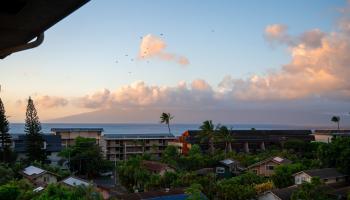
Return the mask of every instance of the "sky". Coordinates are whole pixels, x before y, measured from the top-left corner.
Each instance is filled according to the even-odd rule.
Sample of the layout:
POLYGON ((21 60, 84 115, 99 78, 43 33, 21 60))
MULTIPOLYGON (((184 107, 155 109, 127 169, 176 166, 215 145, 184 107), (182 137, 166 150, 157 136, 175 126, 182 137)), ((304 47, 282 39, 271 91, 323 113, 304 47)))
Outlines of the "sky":
POLYGON ((230 1, 190 0, 168 1, 157 0, 145 1, 128 0, 130 1, 91 1, 46 31, 44 43, 37 48, 13 54, 0 61, 0 82, 2 89, 0 94, 11 122, 24 122, 26 103, 29 96, 33 97, 41 120, 45 122, 77 122, 126 123, 140 122, 147 123, 158 123, 160 112, 170 112, 175 114, 174 123, 196 123, 209 119, 224 123, 259 123, 333 126, 329 119, 334 115, 341 115, 341 125, 350 125, 350 83, 348 79, 350 74, 350 2, 345 0, 296 0, 290 1, 268 0, 263 2, 258 0, 230 1))

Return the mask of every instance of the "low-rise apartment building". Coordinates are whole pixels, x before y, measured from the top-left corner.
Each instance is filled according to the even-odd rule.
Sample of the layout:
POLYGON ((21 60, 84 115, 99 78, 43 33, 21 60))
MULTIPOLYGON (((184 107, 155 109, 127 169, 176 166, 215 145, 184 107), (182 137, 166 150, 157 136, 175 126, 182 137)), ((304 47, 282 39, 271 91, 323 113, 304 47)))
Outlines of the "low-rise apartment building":
POLYGON ((169 142, 173 141, 175 140, 175 136, 171 134, 163 134, 105 134, 101 137, 100 147, 101 146, 103 152, 107 159, 112 161, 117 160, 125 160, 132 156, 137 155, 141 155, 147 153, 160 157, 163 152, 167 146, 169 142))
MULTIPOLYGON (((47 150, 46 151, 47 157, 46 163, 54 165, 57 165, 60 159, 61 159, 58 155, 61 150, 62 150, 61 141, 61 137, 57 135, 41 134, 42 137, 44 141, 43 145, 43 149, 47 150)), ((23 160, 27 158, 27 153, 26 148, 27 138, 26 134, 11 134, 12 140, 12 148, 17 155, 17 160, 23 160)))
POLYGON ((92 138, 96 140, 97 144, 100 144, 101 137, 103 130, 104 132, 103 128, 52 128, 51 131, 53 135, 57 135, 61 136, 61 138, 62 146, 65 147, 69 146, 74 145, 76 137, 92 138))

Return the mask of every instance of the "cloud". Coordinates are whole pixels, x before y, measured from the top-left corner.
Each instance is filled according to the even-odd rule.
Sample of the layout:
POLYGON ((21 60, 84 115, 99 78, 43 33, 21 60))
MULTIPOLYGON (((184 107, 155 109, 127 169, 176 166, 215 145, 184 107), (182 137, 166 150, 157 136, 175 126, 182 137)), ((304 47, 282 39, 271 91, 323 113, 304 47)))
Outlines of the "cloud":
POLYGON ((140 45, 139 58, 142 59, 157 58, 162 60, 175 62, 181 65, 188 65, 189 61, 186 57, 167 52, 166 49, 167 45, 166 45, 165 41, 158 37, 150 34, 147 35, 143 37, 140 45))
POLYGON ((108 89, 104 89, 101 91, 96 92, 91 95, 87 95, 83 97, 78 98, 74 100, 73 99, 74 103, 80 107, 90 108, 92 109, 99 108, 103 108, 107 106, 108 106, 108 102, 110 99, 110 92, 108 89))
POLYGON ((279 24, 271 24, 273 25, 268 25, 265 29, 264 38, 272 44, 278 43, 289 44, 293 44, 293 42, 289 35, 287 33, 288 27, 287 25, 279 24))
POLYGON ((62 97, 53 96, 43 95, 45 96, 41 96, 35 97, 35 99, 34 100, 36 104, 44 108, 65 107, 68 103, 68 100, 62 97))
POLYGON ((81 107, 93 109, 117 108, 138 107, 189 107, 196 106, 194 107, 209 105, 215 101, 214 92, 209 84, 203 80, 199 79, 193 81, 189 86, 185 81, 180 81, 178 85, 173 87, 167 86, 148 85, 142 81, 137 81, 129 85, 125 85, 117 89, 113 92, 106 90, 103 92, 99 92, 75 99, 75 103, 81 107))
POLYGON ((287 64, 283 65, 281 69, 275 70, 264 75, 253 75, 246 79, 237 79, 230 76, 225 77, 219 85, 219 90, 235 99, 244 100, 284 100, 312 98, 322 98, 344 100, 350 100, 350 83, 347 78, 350 77, 350 59, 349 55, 350 49, 350 33, 344 25, 340 26, 338 30, 326 34, 318 29, 313 29, 296 36, 288 35, 286 26, 276 25, 271 25, 266 28, 265 32, 266 36, 269 40, 287 44, 291 57, 291 61, 287 64))

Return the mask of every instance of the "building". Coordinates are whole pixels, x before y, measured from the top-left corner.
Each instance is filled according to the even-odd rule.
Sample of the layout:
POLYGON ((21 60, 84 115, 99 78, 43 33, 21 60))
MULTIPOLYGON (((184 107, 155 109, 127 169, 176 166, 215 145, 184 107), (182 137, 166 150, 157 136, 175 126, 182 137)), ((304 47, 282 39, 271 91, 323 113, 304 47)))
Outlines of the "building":
POLYGON ((88 187, 88 186, 92 185, 89 181, 79 178, 72 176, 70 176, 66 178, 60 182, 61 184, 66 186, 69 187, 84 186, 88 187))
POLYGON ((273 175, 275 167, 284 164, 288 164, 293 163, 289 160, 284 158, 278 157, 272 157, 254 164, 247 167, 247 170, 255 173, 260 176, 264 176, 267 177, 273 175))
MULTIPOLYGON (((175 188, 173 189, 168 189, 155 191, 151 191, 139 193, 133 193, 124 195, 118 199, 125 200, 184 200, 188 199, 189 195, 185 194, 185 189, 181 188, 175 188)), ((208 198, 203 194, 201 194, 201 200, 207 200, 208 198)))
POLYGON ((304 182, 311 182, 311 179, 314 177, 318 177, 326 184, 336 183, 341 182, 345 182, 346 180, 347 175, 343 174, 339 172, 334 168, 325 168, 323 169, 315 169, 302 171, 294 174, 293 177, 294 175, 295 184, 298 185, 302 184, 304 182))
POLYGON ((175 170, 171 167, 170 167, 166 164, 154 161, 151 161, 146 160, 142 161, 142 166, 147 170, 152 173, 158 174, 158 175, 162 176, 167 172, 175 172, 175 170))
POLYGON ((117 160, 125 160, 132 156, 137 155, 141 155, 145 153, 148 153, 158 157, 160 157, 167 146, 169 142, 175 140, 175 137, 171 134, 165 133, 167 134, 104 134, 102 137, 100 146, 101 146, 103 152, 107 159, 112 161, 117 160))
POLYGON ((291 197, 294 191, 295 192, 297 190, 297 186, 295 185, 292 186, 280 189, 276 189, 269 191, 266 192, 258 197, 258 200, 290 200, 291 197))
POLYGON ((58 175, 40 168, 33 166, 29 166, 19 173, 23 176, 23 177, 27 179, 31 182, 36 186, 46 187, 48 184, 57 183, 57 181, 58 175))
POLYGON ((100 143, 102 132, 105 131, 101 128, 52 128, 51 131, 53 134, 54 135, 61 136, 61 138, 62 146, 65 147, 70 146, 75 144, 75 139, 78 137, 90 138, 95 139, 97 144, 99 145, 100 143))
MULTIPOLYGON (((346 200, 348 195, 350 191, 350 187, 349 183, 345 182, 340 182, 342 183, 333 183, 320 186, 322 191, 324 191, 329 198, 330 199, 346 200)), ((258 200, 290 200, 292 196, 293 193, 297 191, 300 185, 294 185, 289 187, 278 189, 274 189, 270 191, 265 192, 265 193, 258 196, 258 200)))
POLYGON ((315 138, 315 141, 320 142, 329 143, 331 142, 333 138, 344 137, 350 137, 350 130, 315 130, 313 134, 315 138))
MULTIPOLYGON (((232 149, 238 152, 251 152, 262 151, 271 146, 283 146, 284 143, 289 140, 298 140, 307 142, 314 141, 314 137, 311 130, 232 130, 231 133, 234 140, 232 143, 232 149)), ((184 143, 182 148, 187 149, 191 147, 187 144, 199 144, 204 151, 209 149, 208 143, 203 143, 199 136, 201 130, 187 130, 179 137, 178 142, 184 143)), ((225 142, 215 142, 215 148, 225 149, 225 142)))
POLYGON ((238 161, 231 159, 224 159, 226 160, 221 160, 215 169, 215 171, 218 177, 223 178, 228 178, 238 174, 242 171, 243 171, 243 169, 240 165, 238 161))
MULTIPOLYGON (((42 134, 42 137, 44 141, 43 147, 46 151, 47 155, 47 163, 50 164, 54 165, 58 165, 59 160, 61 159, 58 155, 61 150, 62 150, 61 141, 61 137, 59 136, 54 135, 42 134)), ((12 134, 12 146, 13 150, 17 153, 17 160, 26 159, 26 134, 12 134)))

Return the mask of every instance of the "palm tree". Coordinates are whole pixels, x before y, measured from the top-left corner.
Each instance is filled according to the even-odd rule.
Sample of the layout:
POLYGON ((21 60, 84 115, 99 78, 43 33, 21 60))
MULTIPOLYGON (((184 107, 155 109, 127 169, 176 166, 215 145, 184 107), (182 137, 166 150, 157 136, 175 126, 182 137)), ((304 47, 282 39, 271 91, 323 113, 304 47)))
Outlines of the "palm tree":
POLYGON ((215 134, 215 127, 211 120, 206 120, 208 121, 204 121, 202 125, 200 127, 201 132, 200 135, 202 142, 203 140, 208 141, 211 154, 213 155, 215 150, 214 144, 214 140, 216 135, 215 134))
POLYGON ((333 116, 331 119, 332 122, 337 123, 338 129, 339 131, 340 127, 339 125, 340 121, 340 116, 333 116))
POLYGON ((161 121, 160 123, 164 123, 168 126, 169 134, 171 134, 170 127, 170 121, 175 117, 173 116, 169 113, 165 113, 163 112, 160 117, 161 121))
POLYGON ((231 133, 232 131, 232 127, 230 130, 225 126, 220 126, 219 129, 219 131, 221 138, 225 143, 225 153, 228 152, 232 152, 232 143, 234 140, 234 139, 231 133))

